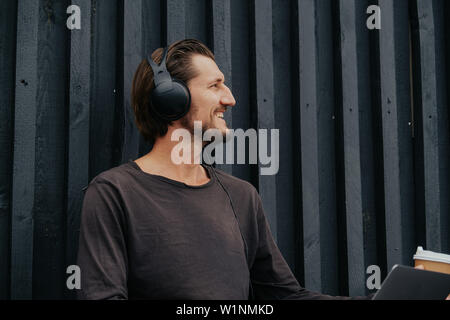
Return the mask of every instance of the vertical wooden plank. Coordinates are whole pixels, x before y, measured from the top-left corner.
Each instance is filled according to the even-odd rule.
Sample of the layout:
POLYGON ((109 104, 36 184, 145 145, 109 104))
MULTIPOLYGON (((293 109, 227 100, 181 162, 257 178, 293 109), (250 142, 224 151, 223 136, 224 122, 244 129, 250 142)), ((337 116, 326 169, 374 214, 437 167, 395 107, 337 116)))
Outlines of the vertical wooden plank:
POLYGON ((383 250, 383 241, 379 240, 379 226, 382 222, 382 216, 384 212, 384 202, 379 200, 384 198, 382 183, 382 136, 380 103, 379 91, 379 73, 378 40, 379 30, 369 30, 366 26, 368 16, 366 11, 370 4, 377 4, 375 0, 355 1, 355 26, 357 53, 358 87, 352 90, 358 90, 359 134, 359 143, 361 179, 361 199, 362 233, 361 246, 363 254, 363 266, 355 266, 356 275, 348 274, 349 291, 354 295, 362 295, 369 292, 366 286, 366 269, 369 265, 378 264, 383 269, 385 260, 378 257, 378 250, 383 250))
MULTIPOLYGON (((226 84, 232 91, 232 64, 231 41, 231 4, 230 0, 214 0, 211 2, 212 24, 212 39, 211 43, 217 65, 224 75, 226 84)), ((233 128, 232 116, 234 107, 228 110, 225 114, 224 117, 228 127, 233 128)), ((233 166, 230 164, 218 164, 216 167, 230 174, 233 172, 233 166)), ((224 158, 226 157, 225 146, 224 148, 224 158)))
MULTIPOLYGON (((254 43, 255 89, 255 98, 257 117, 257 129, 267 129, 267 134, 268 152, 279 152, 274 149, 275 144, 270 138, 270 129, 275 128, 273 70, 272 14, 272 0, 254 0, 253 4, 254 12, 254 18, 253 31, 254 43)), ((277 224, 276 197, 276 179, 275 175, 261 175, 261 165, 258 163, 259 171, 258 191, 261 197, 268 221, 273 235, 276 242, 278 233, 277 224)), ((257 141, 260 142, 260 137, 257 141)))
POLYGON ((123 41, 117 31, 120 25, 118 8, 119 4, 117 0, 103 1, 93 0, 92 5, 91 18, 92 28, 92 54, 91 65, 92 71, 91 86, 90 137, 90 148, 89 181, 101 172, 120 164, 121 159, 122 131, 121 123, 122 111, 118 84, 123 85, 118 78, 118 67, 121 63, 118 56, 118 40, 123 41))
MULTIPOLYGON (((359 271, 365 280, 367 276, 366 271, 369 265, 379 265, 383 275, 385 262, 384 256, 379 254, 381 250, 385 250, 384 236, 380 227, 384 220, 384 202, 379 199, 384 199, 383 186, 383 164, 382 132, 380 83, 379 30, 369 30, 366 26, 369 15, 365 12, 371 4, 379 4, 376 0, 357 1, 356 11, 363 14, 357 14, 356 19, 358 51, 359 76, 360 104, 360 146, 362 181, 362 208, 364 267, 359 271)), ((372 293, 367 287, 365 281, 360 278, 362 282, 358 283, 360 291, 355 290, 357 294, 372 293)))
POLYGON ((334 156, 334 97, 333 69, 332 10, 330 2, 299 1, 299 41, 300 53, 299 57, 300 73, 299 77, 300 89, 300 115, 302 182, 303 224, 305 267, 305 286, 314 290, 332 294, 338 294, 338 282, 337 273, 332 271, 337 264, 337 229, 334 156))
MULTIPOLYGON (((142 26, 142 42, 143 40, 142 49, 142 59, 148 55, 151 55, 152 52, 163 45, 163 38, 162 31, 166 30, 162 22, 164 13, 162 9, 162 1, 144 1, 142 4, 143 11, 142 26)), ((139 156, 142 156, 150 151, 152 147, 149 143, 145 141, 141 135, 140 139, 139 152, 139 156)))
POLYGON ((0 35, 0 70, 2 70, 0 75, 0 149, 3 150, 0 160, 0 268, 0 300, 8 299, 10 295, 9 285, 10 273, 10 244, 11 200, 13 148, 13 128, 14 104, 15 62, 16 46, 15 41, 16 37, 17 17, 17 1, 14 0, 0 1, 0 29, 2 32, 0 35))
MULTIPOLYGON (((68 141, 67 186, 67 222, 66 267, 70 265, 76 264, 81 207, 84 195, 82 189, 89 184, 89 131, 90 109, 91 75, 91 0, 72 0, 72 4, 80 7, 81 13, 81 29, 72 31, 70 39, 70 65, 69 98, 68 141)), ((66 298, 74 298, 74 292, 66 292, 66 298)))
POLYGON ((143 37, 142 54, 146 54, 142 58, 146 58, 147 53, 151 53, 162 45, 163 39, 162 34, 166 26, 163 25, 163 20, 164 20, 162 16, 163 12, 162 1, 143 1, 142 6, 142 31, 143 37))
MULTIPOLYGON (((251 66, 250 49, 249 40, 251 36, 250 24, 251 8, 249 1, 231 0, 231 46, 232 80, 233 94, 237 103, 232 109, 232 125, 234 129, 240 128, 245 131, 249 128, 254 127, 253 122, 253 118, 254 112, 251 111, 250 95, 251 87, 250 82, 251 66)), ((255 187, 257 184, 254 179, 253 170, 253 165, 239 165, 235 164, 233 167, 233 175, 252 183, 255 187)))
POLYGON ((346 222, 346 238, 348 273, 348 283, 349 295, 363 294, 365 285, 363 217, 362 163, 361 156, 361 132, 360 113, 364 110, 365 96, 366 92, 360 90, 361 84, 361 72, 365 71, 363 66, 358 65, 358 59, 360 54, 358 44, 358 34, 362 27, 356 25, 356 16, 360 9, 364 7, 360 2, 353 0, 340 0, 339 5, 340 37, 342 78, 342 105, 343 127, 344 161, 344 191, 345 195, 344 206, 346 222))
POLYGON ((134 121, 134 112, 131 103, 131 89, 134 73, 141 60, 142 54, 142 0, 125 0, 124 5, 124 17, 123 48, 124 52, 123 57, 123 96, 124 136, 124 141, 122 153, 122 163, 136 159, 139 153, 139 141, 140 136, 134 121))
POLYGON ((422 122, 420 100, 421 102, 421 45, 418 14, 416 2, 410 1, 410 57, 411 79, 410 79, 412 94, 411 105, 412 103, 411 118, 411 129, 413 138, 414 160, 414 185, 415 199, 414 203, 416 215, 415 216, 415 236, 417 245, 426 247, 425 198, 425 187, 423 170, 424 164, 423 149, 422 122))
POLYGON ((383 24, 381 32, 379 32, 380 62, 381 104, 383 144, 384 185, 386 248, 387 270, 391 269, 396 264, 410 264, 414 250, 414 222, 412 152, 412 139, 409 128, 411 103, 409 83, 409 53, 409 14, 408 1, 381 0, 379 4, 383 15, 383 24))
POLYGON ((303 234, 304 266, 305 287, 310 290, 321 291, 322 287, 320 232, 320 219, 318 202, 319 186, 318 176, 319 172, 318 164, 317 107, 317 68, 316 55, 317 45, 315 35, 316 26, 315 5, 314 1, 308 1, 298 0, 299 46, 299 69, 300 133, 301 170, 302 188, 301 192, 302 202, 303 234))
POLYGON ((184 39, 186 36, 186 5, 185 0, 166 0, 166 45, 170 45, 176 41, 184 39))
POLYGON ((425 216, 426 249, 440 252, 448 245, 448 229, 446 232, 449 211, 448 192, 449 179, 448 174, 449 141, 448 122, 448 112, 444 73, 444 58, 443 54, 444 42, 443 36, 444 22, 443 12, 444 6, 442 1, 415 1, 414 6, 418 24, 415 36, 420 49, 415 66, 417 70, 415 85, 415 117, 419 121, 417 126, 421 161, 420 174, 423 180, 423 193, 425 216))
MULTIPOLYGON (((318 173, 319 189, 318 200, 320 220, 320 234, 322 277, 322 292, 330 294, 339 294, 338 289, 338 279, 335 268, 338 263, 337 248, 337 223, 335 163, 335 151, 334 106, 333 53, 333 42, 332 5, 331 1, 320 1, 316 3, 316 29, 317 67, 316 71, 317 75, 316 83, 317 89, 317 101, 316 118, 318 129, 317 152, 318 150, 318 173)), ((304 135, 303 142, 308 138, 304 135)))
POLYGON ((209 8, 211 4, 211 0, 185 0, 185 38, 194 38, 199 40, 205 44, 205 45, 209 45, 208 40, 209 36, 208 31, 208 14, 209 8))
MULTIPOLYGON (((360 69, 366 71, 359 74, 360 89, 361 93, 360 98, 360 140, 361 167, 362 177, 362 204, 364 263, 364 270, 359 271, 365 274, 368 266, 375 265, 380 266, 382 278, 385 274, 386 269, 385 246, 384 202, 379 199, 384 199, 383 150, 382 117, 381 106, 379 30, 369 30, 366 26, 368 15, 366 11, 369 5, 379 5, 377 0, 361 1, 360 6, 355 9, 363 14, 356 14, 356 25, 360 26, 357 41, 359 49, 358 62, 360 69)), ((365 288, 365 294, 373 293, 364 283, 360 285, 365 288)), ((362 288, 360 294, 364 294, 364 290, 362 288)))
POLYGON ((62 297, 65 283, 65 251, 66 173, 66 126, 68 94, 67 88, 68 80, 67 68, 69 64, 67 46, 69 33, 66 25, 68 1, 52 2, 40 1, 39 14, 37 69, 38 75, 36 129, 36 149, 34 219, 33 262, 33 298, 40 299, 56 299, 62 297))
MULTIPOLYGON (((291 96, 292 102, 291 112, 292 122, 292 137, 295 141, 292 144, 292 172, 293 184, 292 188, 293 208, 292 208, 295 248, 294 260, 295 264, 294 274, 301 285, 305 287, 305 280, 304 269, 305 265, 304 252, 304 243, 302 207, 303 207, 302 188, 302 174, 301 151, 301 137, 300 114, 300 44, 299 40, 300 28, 299 18, 300 14, 299 1, 292 1, 290 6, 291 12, 291 36, 292 40, 290 49, 292 57, 290 63, 292 87, 292 92, 291 96)), ((276 38, 276 31, 273 36, 276 38)))
POLYGON ((292 82, 295 72, 291 66, 295 58, 295 51, 292 47, 291 41, 294 34, 291 30, 291 5, 285 1, 273 1, 273 30, 274 92, 275 114, 275 124, 274 128, 278 128, 280 136, 279 163, 279 170, 276 176, 276 185, 281 187, 276 188, 278 239, 278 246, 285 259, 294 272, 296 268, 296 229, 297 225, 295 217, 294 200, 294 180, 296 175, 293 162, 295 143, 293 123, 293 109, 298 106, 293 107, 293 101, 292 82))
MULTIPOLYGON (((450 193, 450 122, 450 112, 449 108, 443 108, 441 116, 442 120, 448 119, 447 123, 443 123, 443 127, 447 126, 447 143, 441 145, 446 146, 446 155, 444 154, 441 159, 442 167, 445 168, 446 173, 443 173, 444 178, 446 175, 446 185, 443 189, 443 199, 447 200, 446 207, 447 205, 447 214, 442 215, 443 220, 441 223, 441 228, 443 231, 444 237, 443 241, 442 252, 450 253, 450 201, 445 195, 450 193)), ((450 56, 450 19, 444 19, 444 25, 445 31, 440 35, 445 38, 443 39, 445 48, 446 77, 445 82, 446 80, 447 104, 450 98, 448 94, 450 87, 450 59, 447 58, 450 56)), ((446 0, 442 14, 446 17, 450 14, 450 3, 446 0)))
POLYGON ((450 64, 448 57, 446 38, 446 22, 445 7, 449 5, 446 1, 438 0, 433 5, 433 13, 435 18, 436 58, 437 72, 436 70, 438 121, 438 132, 439 168, 440 208, 440 223, 439 227, 441 240, 440 252, 450 252, 450 199, 448 195, 450 194, 450 115, 448 103, 449 99, 447 89, 448 77, 446 73, 446 64, 450 64))
POLYGON ((38 87, 38 43, 39 3, 33 0, 23 0, 18 2, 17 33, 16 76, 14 145, 11 230, 11 299, 32 299, 33 253, 33 237, 34 233, 33 222, 33 213, 35 198, 35 168, 36 164, 35 153, 36 123, 37 102, 36 98, 38 87))

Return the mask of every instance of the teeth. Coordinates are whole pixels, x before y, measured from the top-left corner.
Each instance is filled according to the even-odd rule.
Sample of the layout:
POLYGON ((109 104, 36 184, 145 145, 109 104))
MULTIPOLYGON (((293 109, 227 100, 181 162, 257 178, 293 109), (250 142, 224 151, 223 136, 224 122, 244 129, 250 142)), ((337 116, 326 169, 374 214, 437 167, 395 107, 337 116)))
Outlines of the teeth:
POLYGON ((223 113, 216 113, 216 116, 220 118, 223 118, 223 113))

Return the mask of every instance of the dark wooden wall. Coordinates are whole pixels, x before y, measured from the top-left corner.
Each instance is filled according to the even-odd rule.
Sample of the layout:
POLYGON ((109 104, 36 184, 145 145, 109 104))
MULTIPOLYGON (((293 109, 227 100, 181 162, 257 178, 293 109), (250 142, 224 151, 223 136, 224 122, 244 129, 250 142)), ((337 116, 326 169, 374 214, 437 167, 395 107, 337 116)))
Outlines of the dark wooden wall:
POLYGON ((411 265, 413 253, 419 244, 430 250, 450 253, 450 157, 448 92, 450 88, 449 15, 449 4, 443 0, 250 0, 39 0, 1 0, 0 5, 0 270, 0 299, 48 299, 73 297, 65 287, 67 266, 75 263, 80 208, 83 196, 82 188, 99 173, 148 152, 149 148, 136 130, 130 105, 130 91, 133 74, 141 59, 156 48, 182 38, 196 38, 206 43, 215 53, 218 64, 228 80, 238 103, 226 120, 234 128, 280 128, 280 167, 277 176, 258 176, 258 165, 221 165, 222 169, 254 184, 261 194, 274 237, 300 283, 309 289, 331 294, 352 295, 366 294, 367 265, 380 265, 383 277, 397 263, 411 265), (81 30, 68 31, 66 9, 72 3, 81 7, 81 30), (371 3, 381 6, 381 30, 368 30, 366 9, 371 3))

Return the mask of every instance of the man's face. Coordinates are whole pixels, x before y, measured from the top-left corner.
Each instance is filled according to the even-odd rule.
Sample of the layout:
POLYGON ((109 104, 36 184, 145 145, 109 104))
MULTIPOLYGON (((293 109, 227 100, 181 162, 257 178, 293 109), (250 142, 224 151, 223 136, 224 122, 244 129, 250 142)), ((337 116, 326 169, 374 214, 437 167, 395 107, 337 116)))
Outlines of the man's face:
POLYGON ((197 77, 190 80, 188 85, 191 95, 191 108, 187 115, 181 119, 181 124, 193 134, 194 132, 194 121, 201 121, 203 132, 209 129, 218 129, 225 138, 228 127, 223 117, 226 110, 235 105, 235 100, 230 90, 225 84, 224 76, 214 61, 208 57, 197 54, 192 56, 192 64, 198 73, 197 77))

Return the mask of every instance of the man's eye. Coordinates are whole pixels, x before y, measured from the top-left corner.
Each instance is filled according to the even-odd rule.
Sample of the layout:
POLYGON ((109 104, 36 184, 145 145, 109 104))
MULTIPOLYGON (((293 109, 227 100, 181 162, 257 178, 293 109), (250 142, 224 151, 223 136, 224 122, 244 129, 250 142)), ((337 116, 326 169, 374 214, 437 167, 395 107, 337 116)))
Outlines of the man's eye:
POLYGON ((216 87, 217 89, 218 85, 217 83, 210 86, 212 89, 212 87, 216 87))

